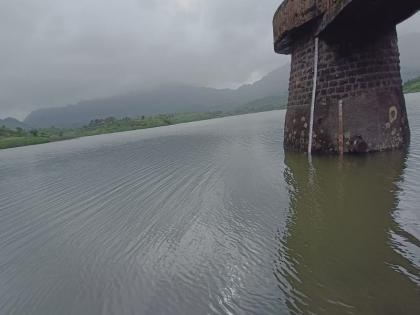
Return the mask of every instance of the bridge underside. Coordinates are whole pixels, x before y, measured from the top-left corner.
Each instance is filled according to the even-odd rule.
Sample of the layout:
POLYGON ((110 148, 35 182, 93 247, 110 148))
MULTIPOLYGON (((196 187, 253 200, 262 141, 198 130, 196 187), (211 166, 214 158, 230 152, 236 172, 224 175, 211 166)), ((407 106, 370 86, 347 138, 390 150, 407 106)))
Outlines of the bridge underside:
POLYGON ((275 50, 280 53, 292 54, 292 65, 289 89, 289 98, 285 129, 285 149, 306 152, 311 134, 312 143, 311 150, 317 152, 367 152, 403 148, 409 143, 410 134, 402 88, 396 28, 396 24, 414 14, 420 7, 419 1, 335 0, 316 1, 304 0, 300 2, 294 1, 285 1, 277 12, 274 20, 275 50), (314 75, 316 81, 314 104, 313 102, 314 75), (315 37, 319 40, 318 49, 315 48, 315 37), (314 105, 314 115, 311 116, 311 104, 314 105), (342 115, 340 115, 340 104, 342 104, 342 115), (314 71, 317 62, 318 71, 314 71), (311 119, 314 126, 311 130, 311 119))
POLYGON ((314 34, 317 35, 325 31, 332 32, 335 30, 342 32, 342 38, 347 34, 356 34, 358 29, 368 30, 371 28, 380 28, 384 26, 396 25, 414 15, 420 8, 420 2, 416 0, 339 0, 302 0, 298 1, 290 0, 285 0, 281 5, 275 14, 273 22, 275 52, 283 54, 291 54, 291 44, 308 28, 312 29, 315 24, 314 34))

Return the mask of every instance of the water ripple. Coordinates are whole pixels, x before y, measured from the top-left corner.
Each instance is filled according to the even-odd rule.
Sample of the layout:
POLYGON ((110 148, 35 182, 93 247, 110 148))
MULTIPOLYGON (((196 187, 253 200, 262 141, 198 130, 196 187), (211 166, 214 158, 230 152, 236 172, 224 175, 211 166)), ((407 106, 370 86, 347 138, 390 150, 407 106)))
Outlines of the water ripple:
MULTIPOLYGON (((367 159, 348 159, 339 164, 335 158, 316 159, 311 167, 304 156, 284 155, 282 145, 284 112, 277 111, 153 129, 85 138, 0 152, 0 314, 269 314, 328 313, 372 313, 376 310, 418 311, 419 245, 418 186, 420 159, 420 144, 414 141, 407 156, 387 154, 367 159)), ((420 128, 412 124, 414 136, 420 128)), ((415 109, 411 117, 420 115, 415 109)))

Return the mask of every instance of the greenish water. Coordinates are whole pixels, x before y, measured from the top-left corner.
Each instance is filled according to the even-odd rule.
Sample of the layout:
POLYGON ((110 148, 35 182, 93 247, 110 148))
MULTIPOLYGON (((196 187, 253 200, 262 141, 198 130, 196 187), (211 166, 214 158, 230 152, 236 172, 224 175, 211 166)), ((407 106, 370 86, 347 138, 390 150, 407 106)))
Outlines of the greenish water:
POLYGON ((316 158, 311 166, 303 156, 286 155, 285 162, 288 168, 285 172, 285 177, 290 187, 290 215, 286 237, 279 236, 280 244, 276 271, 282 290, 286 293, 288 306, 294 313, 335 314, 418 314, 420 310, 419 246, 418 233, 419 213, 417 201, 418 196, 409 196, 413 189, 407 186, 404 192, 405 181, 406 154, 395 152, 366 157, 347 157, 342 161, 332 158, 316 158))
POLYGON ((0 151, 0 314, 117 314, 420 314, 420 94, 406 96, 413 140, 407 152, 388 152, 366 156, 316 157, 310 162, 305 155, 285 153, 282 146, 284 111, 277 111, 218 119, 173 126, 85 138, 0 151))

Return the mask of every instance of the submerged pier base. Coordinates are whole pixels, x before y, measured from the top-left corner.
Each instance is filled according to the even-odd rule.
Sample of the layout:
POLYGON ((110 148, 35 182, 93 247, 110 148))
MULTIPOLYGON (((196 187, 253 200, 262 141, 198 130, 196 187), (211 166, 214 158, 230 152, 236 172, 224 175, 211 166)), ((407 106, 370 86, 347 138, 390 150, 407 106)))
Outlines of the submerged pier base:
POLYGON ((323 153, 360 153, 404 148, 409 142, 410 134, 401 80, 399 54, 396 29, 396 24, 417 11, 420 6, 416 1, 404 3, 395 9, 396 1, 362 1, 358 0, 328 1, 291 1, 285 0, 275 15, 274 24, 275 46, 276 53, 292 54, 292 63, 289 90, 289 96, 285 127, 284 142, 285 149, 293 151, 303 151, 323 153))

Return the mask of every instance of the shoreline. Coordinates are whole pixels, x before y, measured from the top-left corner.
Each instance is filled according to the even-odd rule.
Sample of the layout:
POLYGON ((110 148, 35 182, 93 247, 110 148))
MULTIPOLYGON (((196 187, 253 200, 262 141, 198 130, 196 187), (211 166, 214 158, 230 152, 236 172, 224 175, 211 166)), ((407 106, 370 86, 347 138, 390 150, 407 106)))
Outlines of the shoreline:
MULTIPOLYGON (((188 119, 184 121, 176 121, 172 122, 168 121, 164 123, 158 123, 155 125, 144 127, 135 128, 123 127, 117 130, 112 130, 106 131, 100 128, 91 130, 85 130, 86 126, 75 130, 80 132, 71 136, 56 137, 42 136, 34 136, 10 137, 0 138, 0 151, 10 149, 37 145, 77 139, 86 137, 119 133, 133 131, 178 125, 183 124, 204 121, 223 118, 262 113, 267 112, 280 110, 287 110, 284 108, 277 108, 275 109, 265 110, 252 112, 238 113, 187 113, 182 115, 204 115, 205 117, 194 119, 188 119)), ((172 116, 170 115, 160 115, 156 116, 152 116, 151 118, 167 116, 172 116)), ((74 133, 75 129, 61 129, 74 133)), ((41 133, 44 130, 49 130, 48 129, 40 129, 41 133)), ((122 120, 115 120, 118 122, 122 120)))
MULTIPOLYGON (((168 115, 159 115, 142 118, 147 124, 129 125, 121 125, 122 122, 139 122, 139 118, 114 119, 107 125, 90 125, 74 129, 65 129, 51 128, 39 129, 41 135, 37 136, 32 135, 28 132, 23 136, 0 137, 0 151, 2 150, 63 141, 98 135, 102 135, 162 127, 216 119, 220 118, 237 116, 267 112, 287 109, 281 106, 278 108, 246 112, 218 112, 196 113, 183 113, 168 115), (59 133, 52 134, 48 134, 49 130, 54 130, 59 133), (60 136, 61 132, 64 135, 60 136), (42 133, 47 132, 47 134, 42 133)), ((404 92, 404 96, 416 94, 420 94, 420 91, 414 92, 404 92)), ((106 119, 97 121, 106 121, 106 119)))

